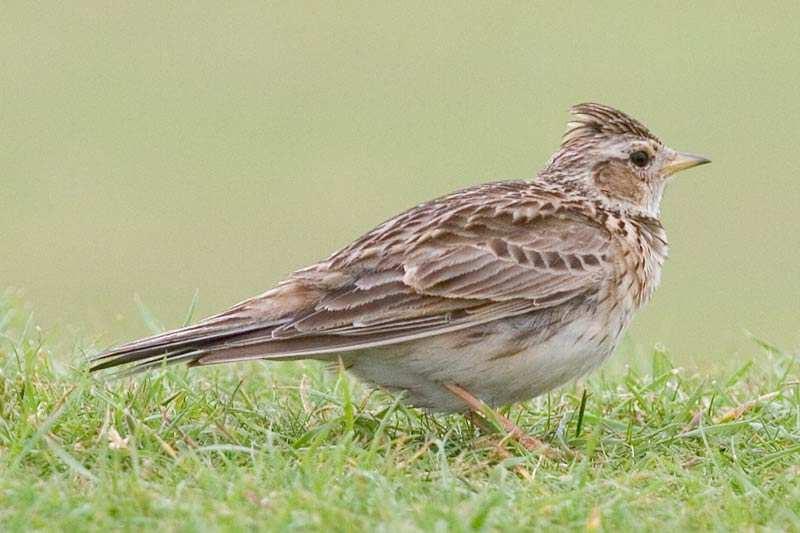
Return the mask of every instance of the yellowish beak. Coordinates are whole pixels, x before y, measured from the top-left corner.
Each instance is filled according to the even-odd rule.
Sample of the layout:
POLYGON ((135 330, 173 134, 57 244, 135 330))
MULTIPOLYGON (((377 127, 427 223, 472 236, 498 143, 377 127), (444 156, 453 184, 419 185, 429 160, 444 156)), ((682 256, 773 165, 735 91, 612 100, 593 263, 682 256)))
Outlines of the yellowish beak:
POLYGON ((671 175, 677 172, 712 162, 710 160, 704 157, 687 153, 675 152, 674 156, 669 160, 663 168, 665 177, 671 175))

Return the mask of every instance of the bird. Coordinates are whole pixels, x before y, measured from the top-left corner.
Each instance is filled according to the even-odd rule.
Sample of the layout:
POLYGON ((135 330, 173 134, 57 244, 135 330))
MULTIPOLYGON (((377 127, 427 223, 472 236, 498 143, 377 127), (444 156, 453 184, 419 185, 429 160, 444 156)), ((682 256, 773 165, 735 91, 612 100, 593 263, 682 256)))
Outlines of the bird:
MULTIPOLYGON (((710 162, 707 158, 671 149, 639 121, 617 109, 596 103, 572 105, 567 129, 546 166, 531 179, 499 181, 472 186, 415 206, 388 220, 324 260, 296 271, 272 289, 192 325, 113 347, 95 357, 92 372, 119 366, 127 374, 178 362, 193 367, 252 360, 279 361, 309 359, 336 363, 372 386, 402 394, 404 402, 431 412, 475 414, 485 407, 497 407, 531 399, 591 372, 612 354, 637 311, 649 300, 659 283, 669 244, 659 216, 664 188, 675 173, 710 162)), ((519 437, 522 431, 502 416, 502 427, 519 437)))

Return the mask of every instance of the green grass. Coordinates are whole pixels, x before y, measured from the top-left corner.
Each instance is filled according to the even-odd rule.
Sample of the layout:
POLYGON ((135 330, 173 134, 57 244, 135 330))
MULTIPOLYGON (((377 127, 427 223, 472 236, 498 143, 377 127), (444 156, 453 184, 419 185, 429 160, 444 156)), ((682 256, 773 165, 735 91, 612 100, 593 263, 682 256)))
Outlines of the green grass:
POLYGON ((651 529, 745 529, 758 524, 769 529, 800 530, 800 392, 797 360, 764 344, 760 360, 710 376, 692 375, 673 367, 664 353, 654 353, 648 372, 597 373, 586 382, 510 409, 508 415, 555 447, 573 449, 575 457, 552 461, 510 446, 501 458, 494 439, 480 434, 461 417, 428 416, 383 393, 372 393, 352 379, 316 364, 247 364, 190 371, 176 367, 108 385, 87 374, 85 355, 95 349, 41 332, 21 307, 0 299, 0 529, 141 530, 157 527, 167 530, 299 529, 349 531, 356 529, 458 531, 555 527, 580 530, 651 529), (588 394, 582 418, 580 407, 583 390, 588 394))

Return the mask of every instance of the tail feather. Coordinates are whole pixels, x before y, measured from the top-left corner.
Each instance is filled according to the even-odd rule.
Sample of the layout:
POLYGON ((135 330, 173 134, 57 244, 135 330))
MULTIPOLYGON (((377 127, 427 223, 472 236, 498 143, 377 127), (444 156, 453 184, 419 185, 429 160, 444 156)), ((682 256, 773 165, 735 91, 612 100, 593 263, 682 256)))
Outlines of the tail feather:
POLYGON ((211 321, 167 332, 118 346, 101 353, 91 360, 95 363, 89 371, 96 371, 133 363, 150 366, 164 360, 172 360, 180 356, 183 361, 186 353, 197 353, 227 343, 243 339, 254 333, 261 337, 269 336, 272 330, 284 322, 240 324, 231 327, 225 324, 216 324, 211 321))
POLYGON ((144 355, 162 352, 166 349, 171 349, 205 342, 209 342, 255 331, 271 329, 281 323, 262 324, 256 323, 247 325, 241 325, 235 328, 221 328, 192 326, 171 331, 123 344, 108 350, 99 355, 95 359, 103 359, 135 352, 144 355))
MULTIPOLYGON (((112 380, 135 375, 155 367, 169 366, 183 362, 191 363, 197 356, 196 350, 186 350, 173 352, 139 360, 133 364, 125 366, 107 376, 112 380)), ((105 363, 91 368, 91 371, 101 370, 107 368, 119 365, 105 363)))

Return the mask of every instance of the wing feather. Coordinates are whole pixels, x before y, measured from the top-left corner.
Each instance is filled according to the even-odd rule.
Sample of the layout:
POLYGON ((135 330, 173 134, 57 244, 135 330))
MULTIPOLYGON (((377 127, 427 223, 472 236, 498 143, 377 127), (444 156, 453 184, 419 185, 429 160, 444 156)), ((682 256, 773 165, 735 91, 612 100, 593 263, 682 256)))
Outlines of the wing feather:
POLYGON ((163 358, 206 364, 245 359, 316 357, 396 343, 470 327, 482 323, 558 305, 587 292, 595 291, 614 271, 608 259, 613 242, 610 233, 577 205, 558 204, 558 198, 526 182, 513 182, 473 189, 412 209, 377 228, 324 262, 298 272, 276 289, 193 326, 121 346, 102 354, 96 369, 139 361, 140 369, 158 364, 163 358))

